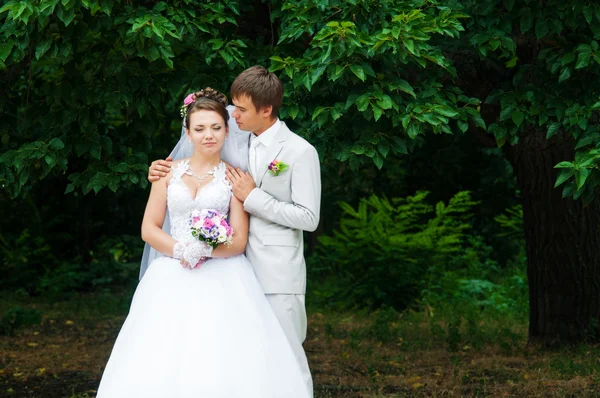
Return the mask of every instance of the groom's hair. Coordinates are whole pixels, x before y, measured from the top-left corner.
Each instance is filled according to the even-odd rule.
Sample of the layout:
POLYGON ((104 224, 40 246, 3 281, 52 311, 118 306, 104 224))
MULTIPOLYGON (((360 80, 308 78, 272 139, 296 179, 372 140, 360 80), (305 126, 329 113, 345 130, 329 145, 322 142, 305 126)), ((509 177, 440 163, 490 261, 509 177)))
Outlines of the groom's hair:
POLYGON ((270 106, 272 107, 271 117, 274 118, 278 117, 283 98, 284 90, 283 85, 279 78, 273 73, 261 66, 254 66, 247 69, 240 74, 232 84, 230 93, 232 99, 238 98, 245 95, 249 97, 257 110, 270 106))

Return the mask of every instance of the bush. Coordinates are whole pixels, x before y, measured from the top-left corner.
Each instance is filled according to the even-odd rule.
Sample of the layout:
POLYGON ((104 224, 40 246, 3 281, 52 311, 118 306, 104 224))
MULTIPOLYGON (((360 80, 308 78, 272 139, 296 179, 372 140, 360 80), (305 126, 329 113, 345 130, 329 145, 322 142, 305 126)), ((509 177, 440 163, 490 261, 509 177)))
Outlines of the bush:
POLYGON ((477 203, 471 200, 469 192, 459 192, 446 204, 440 202, 434 207, 426 203, 428 192, 419 192, 414 196, 389 200, 375 196, 362 199, 356 209, 345 203, 341 203, 343 214, 340 221, 340 228, 331 235, 320 237, 316 252, 309 260, 312 295, 317 301, 336 306, 377 308, 389 306, 397 310, 415 306, 465 319, 478 319, 484 311, 490 317, 504 317, 510 314, 522 318, 526 316, 528 294, 523 239, 518 221, 519 207, 513 208, 497 218, 500 234, 513 246, 522 248, 502 266, 495 260, 494 249, 480 236, 475 235, 471 227, 472 209, 477 203))
POLYGON ((316 295, 343 305, 377 307, 384 304, 401 309, 413 304, 421 295, 427 284, 428 270, 450 262, 453 257, 462 250, 470 225, 467 221, 471 216, 471 209, 477 203, 471 200, 470 192, 457 193, 447 204, 440 202, 434 207, 425 202, 428 192, 419 192, 413 197, 389 199, 374 196, 361 200, 356 210, 347 203, 340 203, 343 211, 339 229, 330 236, 319 236, 320 245, 310 261, 313 272, 326 279, 317 291, 316 295))
POLYGON ((7 310, 0 320, 0 335, 9 336, 13 336, 18 328, 40 324, 41 322, 41 313, 34 309, 23 309, 20 307, 14 307, 7 310))
POLYGON ((40 292, 54 296, 59 296, 73 291, 94 290, 105 289, 111 286, 118 286, 131 287, 138 283, 139 261, 144 243, 136 236, 123 235, 104 239, 99 242, 92 253, 92 262, 87 266, 80 265, 80 261, 64 262, 59 266, 50 270, 43 274, 39 283, 40 292))

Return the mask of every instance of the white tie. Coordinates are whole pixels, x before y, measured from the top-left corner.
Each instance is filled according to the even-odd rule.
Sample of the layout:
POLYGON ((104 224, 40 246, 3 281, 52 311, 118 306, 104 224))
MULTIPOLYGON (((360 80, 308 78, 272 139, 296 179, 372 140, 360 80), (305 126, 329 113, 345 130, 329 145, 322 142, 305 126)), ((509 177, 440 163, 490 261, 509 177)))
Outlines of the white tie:
POLYGON ((252 135, 251 138, 251 142, 250 146, 249 155, 250 171, 252 176, 256 179, 257 177, 257 158, 256 149, 259 144, 260 144, 260 140, 254 135, 252 135))

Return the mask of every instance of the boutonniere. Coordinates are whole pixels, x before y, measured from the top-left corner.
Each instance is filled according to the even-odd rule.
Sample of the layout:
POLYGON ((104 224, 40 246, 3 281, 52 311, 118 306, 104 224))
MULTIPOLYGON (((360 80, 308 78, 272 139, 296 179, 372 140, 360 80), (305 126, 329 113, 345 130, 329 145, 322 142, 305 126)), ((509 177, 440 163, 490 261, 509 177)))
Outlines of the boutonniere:
POLYGON ((277 176, 282 172, 288 169, 289 165, 286 164, 281 161, 277 160, 274 160, 268 164, 268 169, 272 176, 277 176))

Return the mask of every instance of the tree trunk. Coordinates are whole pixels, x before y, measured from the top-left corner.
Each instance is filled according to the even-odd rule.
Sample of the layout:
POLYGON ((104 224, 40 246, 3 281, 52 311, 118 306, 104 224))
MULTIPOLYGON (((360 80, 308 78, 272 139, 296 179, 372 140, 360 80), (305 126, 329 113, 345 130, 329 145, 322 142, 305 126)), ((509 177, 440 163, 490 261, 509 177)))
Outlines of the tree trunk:
POLYGON ((510 160, 516 173, 523 201, 524 223, 528 269, 530 308, 530 320, 529 333, 530 341, 548 346, 579 342, 587 338, 598 338, 598 320, 600 316, 600 199, 584 207, 582 201, 562 198, 562 187, 554 188, 558 170, 552 167, 560 161, 574 159, 574 147, 572 138, 559 136, 549 141, 545 137, 545 131, 535 131, 522 138, 516 146, 508 148, 510 160))

